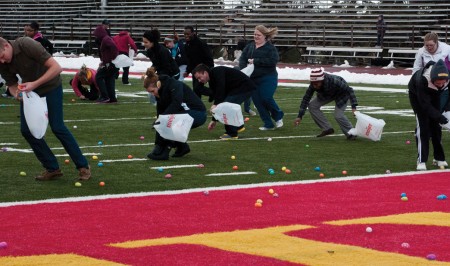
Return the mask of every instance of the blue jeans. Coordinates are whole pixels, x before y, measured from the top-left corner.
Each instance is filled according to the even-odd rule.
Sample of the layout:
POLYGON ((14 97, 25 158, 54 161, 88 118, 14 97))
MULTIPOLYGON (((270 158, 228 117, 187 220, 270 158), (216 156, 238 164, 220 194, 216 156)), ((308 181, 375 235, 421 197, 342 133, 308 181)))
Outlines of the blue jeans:
MULTIPOLYGON (((41 96, 46 97, 47 104, 49 124, 52 131, 59 140, 73 161, 77 169, 82 168, 88 168, 88 162, 82 153, 75 139, 64 123, 63 118, 63 92, 61 84, 60 86, 48 93, 41 96)), ((44 139, 36 139, 31 133, 26 122, 23 109, 23 101, 20 105, 21 132, 24 137, 31 147, 34 153, 45 169, 52 171, 59 169, 59 165, 57 159, 44 139)))
POLYGON ((250 96, 249 98, 244 101, 244 111, 248 113, 250 112, 251 108, 251 104, 252 100, 250 96))
MULTIPOLYGON (((224 100, 224 102, 228 102, 238 104, 240 105, 241 104, 250 98, 253 92, 251 91, 249 92, 247 92, 234 95, 228 95, 224 100)), ((225 125, 225 128, 226 134, 230 135, 232 137, 236 137, 238 134, 237 130, 243 127, 238 127, 229 125, 225 125)))
POLYGON ((253 80, 256 85, 257 89, 252 95, 252 99, 258 111, 260 117, 264 124, 264 127, 269 128, 274 128, 274 124, 272 120, 277 121, 283 118, 284 114, 275 101, 273 96, 277 88, 278 80, 278 75, 275 71, 275 73, 267 75, 253 79, 253 80))

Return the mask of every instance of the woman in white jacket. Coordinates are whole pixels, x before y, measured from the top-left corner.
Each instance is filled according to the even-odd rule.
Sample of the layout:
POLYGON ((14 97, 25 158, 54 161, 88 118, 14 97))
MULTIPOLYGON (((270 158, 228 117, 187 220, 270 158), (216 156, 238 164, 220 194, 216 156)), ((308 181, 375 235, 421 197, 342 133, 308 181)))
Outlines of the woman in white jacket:
POLYGON ((412 74, 424 67, 430 60, 436 62, 440 59, 444 60, 450 53, 450 46, 444 42, 439 41, 437 33, 431 32, 426 34, 424 38, 424 46, 418 50, 415 59, 412 74))

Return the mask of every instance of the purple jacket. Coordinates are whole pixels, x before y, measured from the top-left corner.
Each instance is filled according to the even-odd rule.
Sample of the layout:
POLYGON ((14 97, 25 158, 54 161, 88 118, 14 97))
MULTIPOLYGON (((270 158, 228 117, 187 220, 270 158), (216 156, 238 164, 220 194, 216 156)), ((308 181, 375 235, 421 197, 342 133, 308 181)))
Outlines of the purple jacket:
POLYGON ((99 48, 100 50, 100 59, 103 64, 111 63, 111 61, 115 59, 119 54, 118 48, 116 46, 113 40, 108 34, 105 28, 101 25, 100 25, 94 30, 93 34, 97 40, 101 43, 99 48))

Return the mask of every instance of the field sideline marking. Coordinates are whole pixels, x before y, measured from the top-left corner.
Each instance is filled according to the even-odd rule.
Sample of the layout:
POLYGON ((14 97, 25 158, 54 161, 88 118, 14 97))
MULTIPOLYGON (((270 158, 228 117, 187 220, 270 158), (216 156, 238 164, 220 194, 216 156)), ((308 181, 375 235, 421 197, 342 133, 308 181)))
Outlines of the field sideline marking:
POLYGON ((35 205, 45 203, 56 203, 79 202, 98 200, 143 197, 165 195, 177 195, 209 191, 222 191, 234 189, 245 189, 275 186, 285 186, 301 184, 323 183, 330 182, 337 182, 369 179, 382 178, 389 178, 401 176, 429 174, 435 172, 450 172, 450 168, 445 170, 435 170, 407 172, 391 174, 382 174, 363 176, 352 176, 336 178, 312 180, 294 181, 290 182, 286 181, 280 182, 272 182, 253 184, 224 186, 220 187, 212 187, 189 189, 176 190, 153 192, 146 192, 122 194, 111 194, 96 196, 74 197, 50 199, 33 201, 11 202, 0 203, 0 208, 28 205, 35 205))

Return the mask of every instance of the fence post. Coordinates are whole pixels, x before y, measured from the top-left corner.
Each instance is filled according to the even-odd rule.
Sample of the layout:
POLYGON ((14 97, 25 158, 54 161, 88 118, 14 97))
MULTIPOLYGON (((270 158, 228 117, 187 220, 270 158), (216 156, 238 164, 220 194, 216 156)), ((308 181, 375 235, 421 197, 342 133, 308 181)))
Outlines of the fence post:
POLYGON ((74 37, 73 34, 73 20, 71 20, 71 26, 70 35, 70 39, 72 42, 74 37))
POLYGON ((354 45, 353 36, 354 35, 353 24, 351 26, 351 47, 352 49, 354 45))
POLYGON ((325 25, 323 25, 323 47, 325 47, 325 25))
POLYGON ((92 33, 91 29, 92 31, 92 25, 93 24, 89 23, 89 39, 88 37, 89 41, 89 55, 92 55, 92 36, 91 31, 92 33))
POLYGON ((447 44, 448 34, 448 26, 446 26, 446 32, 445 37, 445 41, 447 44))
POLYGON ((222 30, 223 26, 221 23, 220 27, 219 42, 220 42, 219 45, 221 49, 222 47, 222 30))

